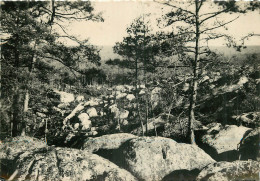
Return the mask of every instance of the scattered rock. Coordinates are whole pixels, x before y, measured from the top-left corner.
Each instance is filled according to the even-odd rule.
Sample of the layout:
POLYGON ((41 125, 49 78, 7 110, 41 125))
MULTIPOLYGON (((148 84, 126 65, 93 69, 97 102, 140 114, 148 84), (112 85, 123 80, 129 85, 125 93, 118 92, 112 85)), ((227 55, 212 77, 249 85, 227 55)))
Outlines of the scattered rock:
POLYGON ((117 87, 116 85, 116 90, 121 92, 125 92, 126 90, 126 88, 122 85, 118 85, 117 87))
POLYGON ((153 108, 157 106, 160 100, 160 93, 162 89, 158 87, 155 87, 151 92, 151 103, 153 108))
POLYGON ((182 143, 178 143, 170 139, 161 137, 140 137, 131 139, 123 144, 118 150, 117 155, 119 165, 126 169, 138 178, 138 179, 143 180, 155 181, 163 179, 167 175, 176 170, 180 170, 184 169, 188 170, 197 169, 201 169, 207 165, 215 161, 201 149, 194 145, 186 144, 182 143))
POLYGON ((249 81, 247 77, 244 76, 240 78, 237 84, 240 85, 242 85, 248 82, 249 81))
POLYGON ((64 125, 66 125, 68 120, 69 120, 73 117, 78 113, 84 109, 84 103, 79 103, 81 104, 78 104, 70 114, 64 119, 63 124, 64 125))
POLYGON ((61 109, 65 109, 66 108, 71 104, 67 103, 62 103, 57 106, 57 107, 61 109))
POLYGON ((79 123, 75 123, 77 124, 74 124, 74 128, 76 131, 79 127, 79 123))
POLYGON ((119 112, 117 112, 119 113, 115 115, 115 118, 119 118, 120 120, 123 119, 127 119, 128 118, 129 112, 128 110, 123 110, 119 112))
POLYGON ((199 174, 196 180, 199 181, 207 180, 208 181, 225 181, 246 180, 259 180, 259 173, 260 171, 259 162, 255 161, 236 161, 232 162, 221 162, 213 163, 205 167, 199 174))
POLYGON ((99 105, 99 101, 101 100, 92 100, 94 99, 88 101, 83 105, 86 106, 91 106, 91 107, 99 105))
POLYGON ((139 95, 144 95, 145 93, 144 89, 143 91, 142 89, 139 93, 139 95))
POLYGON ((114 105, 109 106, 110 111, 113 113, 118 112, 120 110, 117 108, 117 104, 112 104, 114 105))
POLYGON ((69 103, 74 101, 75 99, 74 95, 70 93, 65 92, 56 90, 52 91, 55 93, 59 96, 61 104, 62 103, 69 103))
POLYGON ((121 121, 121 124, 124 126, 128 125, 129 122, 128 121, 124 119, 124 120, 121 121))
POLYGON ((84 96, 80 95, 76 97, 76 101, 80 102, 84 101, 84 96))
POLYGON ((86 113, 81 113, 78 117, 80 121, 82 126, 82 130, 86 130, 90 129, 92 124, 90 120, 88 119, 90 118, 88 114, 86 113))
POLYGON ((89 120, 90 117, 89 116, 87 113, 82 113, 78 115, 79 120, 82 122, 88 120, 89 120))
POLYGON ((145 89, 145 85, 137 85, 137 88, 145 89))
POLYGON ((116 95, 116 99, 120 99, 126 97, 127 95, 127 93, 117 93, 116 95))
POLYGON ((134 90, 136 88, 134 86, 126 85, 125 84, 125 88, 130 92, 134 90))
POLYGON ((87 109, 87 111, 86 111, 91 119, 92 116, 93 117, 97 117, 98 115, 96 110, 93 106, 92 108, 87 109))
POLYGON ((133 94, 129 94, 126 96, 126 100, 127 98, 130 102, 131 101, 136 98, 135 97, 133 94))

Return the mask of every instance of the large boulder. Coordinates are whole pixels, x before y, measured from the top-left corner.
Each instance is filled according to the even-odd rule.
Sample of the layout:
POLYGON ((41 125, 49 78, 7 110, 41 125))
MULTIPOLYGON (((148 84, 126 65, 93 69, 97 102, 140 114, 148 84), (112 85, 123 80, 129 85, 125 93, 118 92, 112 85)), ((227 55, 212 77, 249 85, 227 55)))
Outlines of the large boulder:
POLYGON ((125 142, 133 138, 136 138, 136 136, 131 134, 125 133, 120 133, 116 134, 111 134, 93 138, 89 137, 85 142, 81 148, 90 152, 96 152, 100 150, 108 150, 117 149, 125 142))
POLYGON ((162 179, 173 171, 187 169, 185 170, 201 169, 207 165, 215 161, 201 149, 195 145, 186 144, 182 143, 178 143, 171 139, 160 137, 140 137, 131 139, 123 144, 117 151, 117 164, 126 169, 134 175, 139 179, 142 180, 156 181, 162 179))
POLYGON ((237 152, 238 145, 246 132, 251 130, 252 129, 246 127, 233 125, 229 125, 223 126, 219 123, 213 123, 207 126, 209 127, 209 128, 204 136, 202 136, 202 147, 204 146, 204 150, 210 154, 214 159, 221 161, 233 161, 237 159, 238 159, 238 150, 237 152))
POLYGON ((213 163, 205 167, 199 174, 196 180, 199 181, 226 181, 247 180, 259 180, 259 173, 260 171, 259 162, 255 161, 236 161, 232 162, 221 162, 213 163))
POLYGON ((255 128, 255 129, 251 131, 246 135, 244 137, 241 141, 239 145, 239 149, 240 159, 245 160, 249 159, 258 160, 259 162, 260 158, 259 148, 260 134, 260 126, 259 128, 255 128))
POLYGON ((49 148, 40 149, 33 152, 25 152, 19 157, 17 170, 19 174, 16 175, 15 180, 25 180, 30 179, 31 181, 38 180, 54 180, 61 181, 65 180, 80 181, 100 180, 111 181, 117 180, 122 181, 127 181, 125 180, 133 181, 138 180, 125 170, 119 168, 119 167, 105 159, 97 155, 81 150, 65 148, 61 148, 47 147, 49 148))

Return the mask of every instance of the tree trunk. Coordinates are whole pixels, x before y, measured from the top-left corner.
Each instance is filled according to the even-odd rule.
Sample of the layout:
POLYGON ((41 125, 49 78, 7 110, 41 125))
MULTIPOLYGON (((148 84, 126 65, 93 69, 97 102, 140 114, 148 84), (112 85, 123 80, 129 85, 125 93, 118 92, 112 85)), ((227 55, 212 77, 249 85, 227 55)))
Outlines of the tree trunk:
POLYGON ((19 134, 19 129, 18 127, 21 119, 20 116, 19 112, 20 112, 19 104, 20 100, 20 96, 19 89, 17 89, 13 96, 13 100, 12 109, 13 114, 12 123, 12 137, 18 136, 19 134))
MULTIPOLYGON (((23 117, 27 116, 26 115, 27 111, 28 113, 29 98, 29 92, 27 88, 26 90, 24 102, 23 117)), ((22 127, 22 129, 21 136, 25 136, 26 134, 26 122, 25 118, 23 118, 22 127)))
POLYGON ((135 80, 136 78, 135 83, 135 94, 136 98, 137 110, 138 118, 141 124, 142 132, 143 137, 144 135, 144 125, 140 115, 139 105, 138 94, 138 90, 137 92, 138 86, 138 60, 136 57, 135 62, 135 80))
POLYGON ((193 79, 191 83, 191 93, 190 98, 189 117, 189 122, 188 126, 190 139, 190 143, 192 144, 196 144, 195 140, 194 129, 194 125, 195 117, 194 112, 196 101, 197 95, 198 81, 198 77, 199 59, 199 46, 200 32, 199 28, 200 24, 199 19, 199 2, 197 1, 195 1, 196 11, 196 33, 195 52, 195 58, 193 64, 193 79))
MULTIPOLYGON (((12 123, 11 127, 12 131, 12 137, 18 136, 19 134, 19 129, 18 127, 21 119, 20 116, 20 109, 19 105, 20 101, 20 94, 19 87, 20 86, 16 85, 13 97, 12 108, 12 115, 13 113, 12 119, 12 123)), ((14 53, 15 57, 14 67, 18 68, 16 69, 18 70, 19 68, 20 60, 18 48, 19 41, 19 37, 18 35, 14 36, 16 37, 14 53)), ((19 17, 17 17, 17 25, 19 21, 19 17)), ((16 75, 17 77, 17 74, 16 75)))

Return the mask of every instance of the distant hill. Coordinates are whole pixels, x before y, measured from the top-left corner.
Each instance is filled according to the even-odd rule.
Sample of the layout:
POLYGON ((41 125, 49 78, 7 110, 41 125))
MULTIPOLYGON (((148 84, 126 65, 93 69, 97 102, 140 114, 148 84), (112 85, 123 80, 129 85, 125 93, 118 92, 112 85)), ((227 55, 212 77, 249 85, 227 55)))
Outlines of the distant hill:
POLYGON ((122 56, 118 56, 120 55, 114 53, 113 50, 113 46, 102 46, 100 47, 101 49, 100 54, 102 62, 103 61, 105 61, 111 58, 112 59, 119 58, 122 56))
MULTIPOLYGON (((238 55, 250 54, 255 53, 260 54, 260 46, 249 46, 245 49, 241 49, 243 50, 240 52, 236 51, 234 48, 230 48, 223 46, 214 46, 216 47, 211 47, 212 50, 216 50, 216 52, 222 53, 227 56, 238 55)), ((102 62, 103 61, 105 61, 111 58, 112 59, 116 58, 120 58, 120 56, 114 53, 113 50, 113 46, 103 46, 99 48, 102 48, 100 52, 102 62)))

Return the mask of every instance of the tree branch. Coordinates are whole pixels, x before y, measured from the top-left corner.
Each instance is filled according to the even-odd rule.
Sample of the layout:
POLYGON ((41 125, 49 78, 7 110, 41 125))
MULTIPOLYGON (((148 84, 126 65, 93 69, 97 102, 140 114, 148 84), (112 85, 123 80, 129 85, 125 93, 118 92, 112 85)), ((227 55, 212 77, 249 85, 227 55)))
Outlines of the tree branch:
MULTIPOLYGON (((219 15, 223 13, 228 11, 230 8, 226 9, 224 9, 224 10, 213 13, 214 14, 200 21, 200 25, 201 24, 206 21, 219 15)), ((202 14, 201 16, 203 16, 202 14)))
POLYGON ((240 17, 238 15, 237 17, 225 23, 221 24, 218 26, 213 27, 208 29, 206 29, 200 32, 201 34, 207 31, 213 30, 224 26, 234 21, 240 17))
POLYGON ((192 12, 184 9, 171 4, 167 2, 163 3, 164 2, 159 2, 155 0, 154 1, 154 2, 165 5, 178 9, 180 9, 180 10, 190 14, 194 16, 196 15, 192 12))

